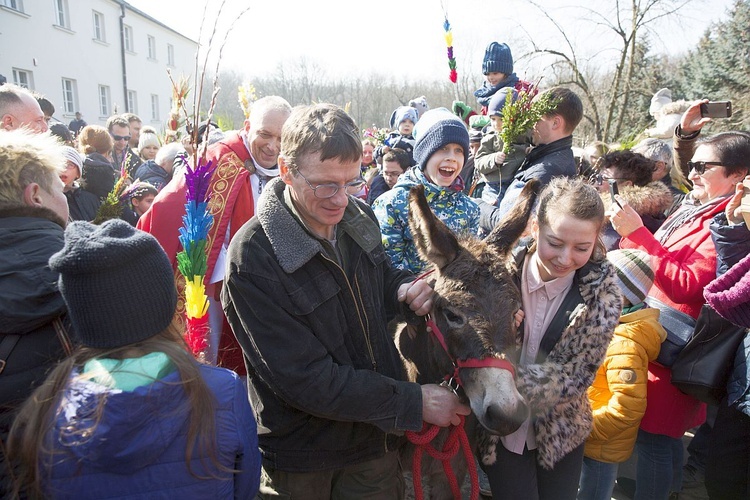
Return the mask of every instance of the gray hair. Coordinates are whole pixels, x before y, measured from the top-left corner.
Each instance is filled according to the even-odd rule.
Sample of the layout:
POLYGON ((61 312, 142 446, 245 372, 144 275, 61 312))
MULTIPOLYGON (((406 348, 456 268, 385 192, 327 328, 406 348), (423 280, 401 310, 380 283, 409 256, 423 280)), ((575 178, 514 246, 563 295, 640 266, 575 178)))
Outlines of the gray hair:
POLYGON ((155 163, 161 166, 165 164, 174 162, 175 158, 180 154, 186 154, 186 151, 182 144, 176 142, 172 142, 167 144, 163 146, 158 150, 156 155, 154 159, 155 163))
POLYGON ((641 154, 647 158, 656 161, 661 161, 668 165, 671 165, 673 160, 673 153, 671 145, 665 141, 654 138, 649 138, 643 140, 632 148, 632 152, 641 154))
POLYGON ((264 117, 267 113, 274 112, 282 112, 289 116, 292 111, 292 107, 284 98, 277 96, 266 96, 254 102, 251 107, 250 112, 250 122, 252 128, 260 128, 264 117))

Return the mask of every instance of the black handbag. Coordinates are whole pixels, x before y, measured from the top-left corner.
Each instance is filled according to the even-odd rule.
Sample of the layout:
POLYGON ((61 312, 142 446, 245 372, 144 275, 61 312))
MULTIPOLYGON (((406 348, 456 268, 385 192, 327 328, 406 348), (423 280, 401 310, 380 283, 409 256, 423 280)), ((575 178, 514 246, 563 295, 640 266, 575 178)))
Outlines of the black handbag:
POLYGON ((726 386, 733 367, 737 350, 747 331, 745 328, 735 325, 722 317, 708 305, 704 305, 698 317, 693 335, 678 355, 671 368, 671 383, 681 391, 709 404, 718 404, 727 393, 726 386))

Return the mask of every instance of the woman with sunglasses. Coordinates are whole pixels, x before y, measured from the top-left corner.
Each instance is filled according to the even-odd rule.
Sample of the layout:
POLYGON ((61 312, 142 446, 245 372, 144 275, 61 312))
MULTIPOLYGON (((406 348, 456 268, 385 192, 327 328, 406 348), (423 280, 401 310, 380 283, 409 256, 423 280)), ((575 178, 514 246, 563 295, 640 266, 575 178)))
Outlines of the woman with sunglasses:
POLYGON ((676 132, 676 151, 680 156, 692 150, 692 159, 686 163, 693 188, 679 208, 669 217, 655 234, 651 234, 644 226, 640 217, 624 198, 617 196, 622 207, 613 206, 610 215, 611 224, 622 237, 620 247, 646 250, 651 256, 655 271, 655 280, 647 301, 649 305, 660 309, 660 320, 668 333, 657 362, 649 364, 648 406, 640 427, 637 444, 638 460, 635 499, 667 498, 670 491, 680 492, 683 458, 682 437, 685 431, 702 423, 705 418, 705 405, 681 392, 670 384, 671 371, 669 367, 680 348, 679 338, 686 339, 692 332, 694 323, 704 302, 703 289, 716 276, 716 251, 708 226, 715 215, 723 213, 738 183, 747 175, 750 162, 750 134, 743 132, 724 132, 697 142, 701 128, 711 120, 700 116, 700 104, 707 101, 697 101, 686 111, 676 132))

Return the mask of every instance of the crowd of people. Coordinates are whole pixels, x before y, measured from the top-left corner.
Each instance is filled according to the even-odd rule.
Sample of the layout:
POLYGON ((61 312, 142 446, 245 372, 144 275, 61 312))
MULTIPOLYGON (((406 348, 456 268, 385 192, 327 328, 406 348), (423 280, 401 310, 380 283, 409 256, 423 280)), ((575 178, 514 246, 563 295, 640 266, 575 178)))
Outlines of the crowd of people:
POLYGON ((671 368, 707 305, 737 327, 750 328, 750 238, 741 200, 750 189, 750 132, 734 131, 700 137, 710 119, 700 115, 701 100, 686 104, 669 141, 650 133, 630 150, 597 143, 574 148, 574 133, 585 112, 580 98, 567 87, 536 90, 515 75, 510 46, 492 41, 485 50, 481 69, 487 80, 475 93, 476 107, 460 102, 430 109, 424 96, 394 110, 389 119, 391 132, 380 140, 365 137, 343 108, 325 103, 293 107, 281 96, 256 99, 241 129, 223 132, 210 120, 197 124, 197 136, 207 144, 164 143, 159 133, 131 113, 110 117, 105 127, 87 124, 79 113, 63 131, 48 127, 51 102, 13 84, 0 87, 0 497, 99 498, 111 495, 201 498, 404 498, 403 434, 428 424, 455 426, 472 411, 457 394, 438 385, 409 382, 388 325, 400 315, 427 316, 436 300, 428 281, 417 277, 429 267, 409 226, 409 194, 414 186, 423 186, 428 206, 449 229, 463 238, 483 239, 501 223, 529 183, 539 191, 535 215, 514 253, 520 312, 507 310, 508 318, 520 319, 516 387, 532 411, 511 435, 491 437, 493 452, 477 458, 483 493, 498 499, 610 499, 616 484, 636 500, 677 498, 694 478, 710 499, 747 498, 750 494, 750 335, 739 344, 722 402, 709 406, 671 384, 671 368), (213 220, 206 237, 205 281, 209 350, 197 361, 183 340, 186 284, 177 267, 188 182, 182 172, 197 147, 214 166, 207 188, 213 220), (552 103, 530 130, 503 144, 505 108, 530 91, 552 103), (618 467, 636 455, 636 478, 618 477, 618 467), (689 429, 698 429, 685 466, 682 438, 689 429))

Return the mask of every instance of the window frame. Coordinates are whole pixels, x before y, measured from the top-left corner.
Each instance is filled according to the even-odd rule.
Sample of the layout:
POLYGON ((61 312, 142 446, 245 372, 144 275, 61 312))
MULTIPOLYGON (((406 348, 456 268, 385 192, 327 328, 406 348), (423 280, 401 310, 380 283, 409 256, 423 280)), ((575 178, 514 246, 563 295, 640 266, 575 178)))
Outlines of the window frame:
POLYGON ((55 26, 70 30, 70 14, 68 2, 67 0, 55 0, 55 26))
POLYGON ((108 85, 104 85, 98 84, 98 91, 99 111, 100 117, 107 118, 111 115, 111 97, 110 88, 108 85))
POLYGON ((27 70, 26 69, 13 67, 12 69, 13 81, 14 84, 29 90, 34 90, 34 86, 33 71, 27 70), (21 79, 19 77, 24 74, 26 78, 26 83, 21 83, 21 79))
POLYGON ((104 14, 95 10, 92 10, 92 16, 93 28, 94 40, 106 43, 106 38, 105 21, 104 14))
POLYGON ((127 107, 129 113, 138 114, 138 106, 137 91, 129 89, 127 91, 127 107))
POLYGON ((155 37, 151 35, 147 35, 148 55, 148 59, 151 60, 156 60, 156 39, 155 37))
POLYGON ((159 94, 151 94, 151 121, 160 121, 159 102, 159 94))
POLYGON ((63 77, 61 78, 62 88, 62 96, 63 112, 66 114, 74 114, 77 110, 78 106, 77 101, 77 83, 75 79, 63 77), (70 89, 66 88, 66 83, 70 83, 70 89))
POLYGON ((133 27, 123 23, 123 29, 124 47, 126 51, 133 53, 135 52, 133 32, 133 27))

